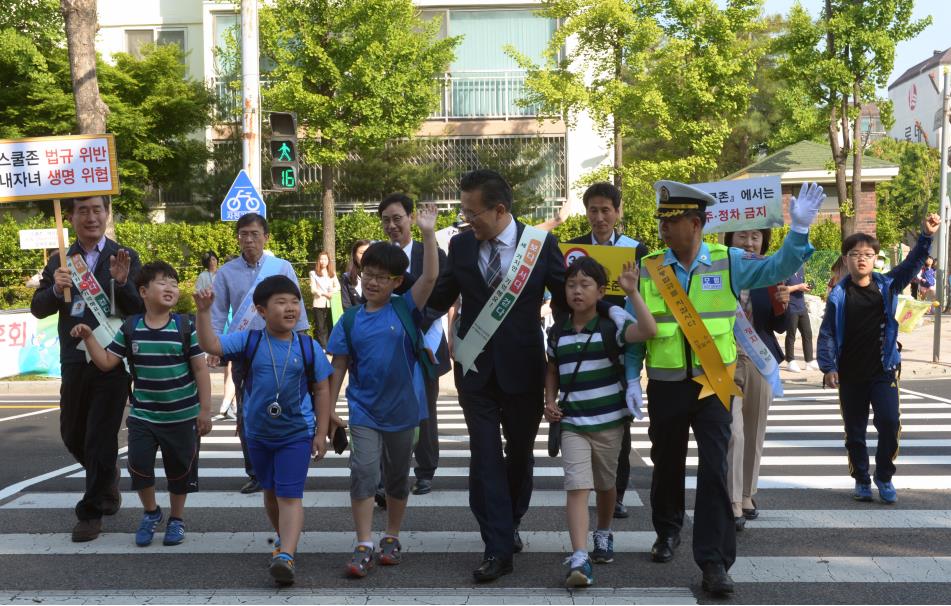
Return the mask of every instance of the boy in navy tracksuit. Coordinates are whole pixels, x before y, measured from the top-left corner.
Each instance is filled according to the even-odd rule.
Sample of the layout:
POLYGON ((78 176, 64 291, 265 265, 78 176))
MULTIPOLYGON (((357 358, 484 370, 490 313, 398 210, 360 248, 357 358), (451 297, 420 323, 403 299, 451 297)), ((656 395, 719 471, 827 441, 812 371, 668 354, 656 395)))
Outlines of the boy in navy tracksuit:
POLYGON ((840 405, 845 427, 850 473, 856 482, 853 498, 860 501, 872 501, 866 434, 870 404, 874 414, 874 425, 878 433, 875 479, 881 500, 886 503, 896 503, 897 495, 892 480, 900 430, 898 391, 896 373, 900 360, 897 344, 898 325, 895 315, 898 295, 910 282, 927 257, 933 236, 940 224, 938 214, 931 214, 924 219, 921 234, 915 247, 901 264, 885 274, 873 272, 874 263, 881 246, 874 236, 862 233, 852 234, 842 242, 842 251, 849 274, 830 291, 818 341, 818 362, 824 376, 824 386, 839 389, 840 405))

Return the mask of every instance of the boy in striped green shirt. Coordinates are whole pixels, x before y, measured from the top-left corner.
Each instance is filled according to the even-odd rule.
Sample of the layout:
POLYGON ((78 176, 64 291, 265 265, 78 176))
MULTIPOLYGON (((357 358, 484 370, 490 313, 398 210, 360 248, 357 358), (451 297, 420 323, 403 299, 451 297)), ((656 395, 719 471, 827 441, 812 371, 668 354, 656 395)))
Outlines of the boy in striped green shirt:
MULTIPOLYGON (((640 322, 629 317, 618 328, 612 320, 600 318, 595 306, 604 295, 607 283, 606 270, 591 257, 582 257, 568 266, 565 283, 566 298, 572 313, 562 326, 553 326, 549 338, 544 414, 549 423, 560 422, 562 429, 561 445, 567 495, 567 517, 573 552, 568 561, 567 587, 581 587, 593 584, 592 560, 604 564, 613 561, 613 538, 611 526, 616 498, 616 473, 623 432, 629 430, 630 411, 625 400, 626 387, 621 347, 626 343, 647 340, 656 333, 656 324, 637 290, 637 269, 633 263, 626 263, 617 281, 628 296, 640 322), (586 548, 589 525, 588 494, 593 488, 596 492, 598 526, 593 535, 595 550, 589 555, 586 548)), ((621 309, 612 306, 612 317, 621 309)))
POLYGON ((164 515, 156 501, 154 468, 157 449, 161 447, 170 498, 171 508, 163 545, 178 545, 185 539, 183 515, 187 493, 197 491, 198 435, 206 435, 211 429, 211 393, 210 378, 204 355, 197 342, 197 336, 188 318, 171 312, 179 299, 178 276, 174 268, 161 260, 143 266, 136 279, 136 285, 145 305, 146 313, 130 317, 108 346, 103 348, 87 325, 79 324, 72 329, 71 336, 82 339, 93 363, 105 373, 127 360, 134 379, 130 410, 126 421, 128 430, 128 470, 145 511, 135 537, 136 544, 143 547, 151 544, 156 527, 162 522, 164 515))

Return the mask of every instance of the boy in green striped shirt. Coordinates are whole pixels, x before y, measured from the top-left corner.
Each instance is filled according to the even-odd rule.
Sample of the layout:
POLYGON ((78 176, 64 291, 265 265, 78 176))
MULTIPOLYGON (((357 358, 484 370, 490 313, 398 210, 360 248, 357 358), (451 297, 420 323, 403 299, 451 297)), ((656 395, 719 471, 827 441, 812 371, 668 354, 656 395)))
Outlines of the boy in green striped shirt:
POLYGON ((211 431, 211 384, 204 354, 198 346, 197 335, 188 318, 171 312, 179 299, 178 275, 174 268, 160 260, 143 266, 136 279, 136 285, 145 305, 145 314, 130 317, 108 346, 103 348, 87 325, 79 324, 72 329, 71 336, 82 339, 93 363, 105 373, 128 359, 134 382, 127 422, 128 434, 128 470, 145 511, 135 537, 136 544, 143 547, 151 544, 156 528, 163 520, 163 513, 156 501, 154 468, 157 449, 161 447, 170 498, 171 508, 163 545, 179 545, 185 538, 183 515, 187 493, 197 491, 198 437, 211 431))
POLYGON ((632 414, 625 401, 626 388, 622 353, 623 344, 650 339, 656 333, 656 324, 637 290, 637 269, 633 263, 626 263, 617 281, 632 303, 634 312, 640 321, 629 318, 618 328, 612 320, 601 318, 595 306, 604 295, 607 283, 606 270, 591 257, 581 257, 568 267, 565 280, 566 298, 572 313, 562 326, 553 326, 549 338, 544 414, 549 423, 560 422, 562 429, 561 445, 567 495, 567 516, 572 550, 565 584, 570 587, 581 587, 593 584, 592 562, 605 563, 613 562, 613 538, 611 526, 616 498, 616 469, 624 431, 629 431, 629 418, 632 414), (589 525, 588 494, 593 488, 596 492, 598 526, 593 535, 594 551, 589 554, 586 548, 589 525))

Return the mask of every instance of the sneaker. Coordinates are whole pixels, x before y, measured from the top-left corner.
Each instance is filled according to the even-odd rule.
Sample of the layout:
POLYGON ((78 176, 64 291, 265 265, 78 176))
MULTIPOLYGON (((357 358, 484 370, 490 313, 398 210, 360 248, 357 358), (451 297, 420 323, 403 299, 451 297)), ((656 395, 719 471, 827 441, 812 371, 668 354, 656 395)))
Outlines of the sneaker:
MULTIPOLYGON (((890 504, 894 504, 897 500, 897 492, 895 487, 891 481, 885 482, 880 481, 877 477, 874 480, 879 492, 880 499, 883 503, 890 504)), ((869 500, 871 500, 871 494, 869 490, 869 500)))
POLYGON ((795 360, 788 362, 786 370, 790 372, 798 373, 802 371, 801 367, 798 364, 795 360))
POLYGON ((596 563, 610 563, 614 561, 613 533, 607 532, 602 532, 594 531, 593 536, 594 549, 590 556, 592 561, 596 563))
POLYGON ((183 521, 179 519, 170 519, 167 526, 163 541, 163 545, 168 546, 180 545, 185 539, 185 529, 183 521))
POLYGON ((373 567, 373 549, 365 545, 357 545, 353 553, 351 560, 348 565, 347 570, 348 575, 353 578, 364 578, 368 573, 369 569, 373 567))
POLYGON ((398 538, 388 536, 380 540, 380 550, 378 556, 379 563, 382 565, 398 565, 401 561, 401 545, 398 538))
POLYGON ((806 364, 806 367, 811 370, 815 371, 819 371, 820 369, 817 360, 812 360, 806 364))
POLYGON ((276 557, 281 551, 281 544, 280 537, 278 536, 275 538, 269 538, 268 542, 272 547, 271 558, 276 557))
POLYGON ((873 500, 871 488, 871 483, 862 483, 856 480, 855 488, 852 496, 854 500, 864 502, 870 502, 873 500))
POLYGON ((592 586, 593 582, 593 571, 591 561, 587 556, 584 561, 574 566, 571 566, 571 556, 564 562, 571 567, 567 574, 565 584, 569 588, 592 586))
POLYGON ((269 568, 269 573, 278 585, 283 586, 293 585, 295 578, 295 559, 289 554, 282 552, 272 558, 269 568))
POLYGON ((163 521, 163 514, 160 506, 154 513, 150 514, 145 512, 139 527, 135 534, 135 542, 137 546, 144 547, 152 543, 156 527, 163 521))

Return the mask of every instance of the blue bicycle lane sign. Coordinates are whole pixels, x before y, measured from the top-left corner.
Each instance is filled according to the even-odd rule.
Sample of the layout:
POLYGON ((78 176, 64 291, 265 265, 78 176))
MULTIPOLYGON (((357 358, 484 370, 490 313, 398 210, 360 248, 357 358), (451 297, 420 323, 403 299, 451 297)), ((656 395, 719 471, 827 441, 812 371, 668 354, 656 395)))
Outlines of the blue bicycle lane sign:
POLYGON ((256 213, 266 218, 266 205, 261 195, 253 185, 246 171, 242 169, 237 176, 220 207, 221 211, 221 220, 226 222, 231 221, 237 221, 243 214, 256 213))

